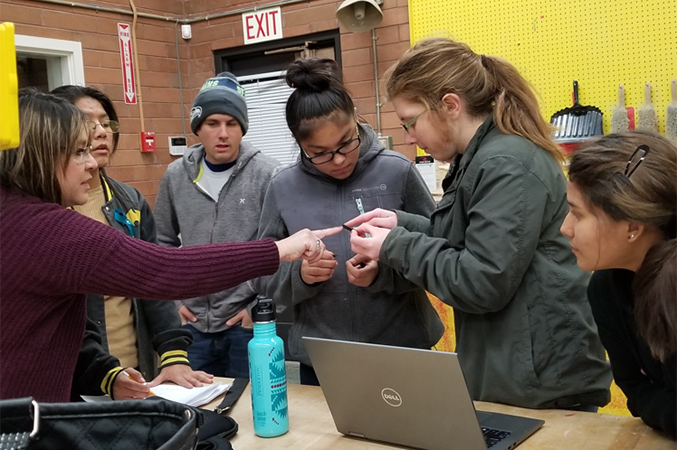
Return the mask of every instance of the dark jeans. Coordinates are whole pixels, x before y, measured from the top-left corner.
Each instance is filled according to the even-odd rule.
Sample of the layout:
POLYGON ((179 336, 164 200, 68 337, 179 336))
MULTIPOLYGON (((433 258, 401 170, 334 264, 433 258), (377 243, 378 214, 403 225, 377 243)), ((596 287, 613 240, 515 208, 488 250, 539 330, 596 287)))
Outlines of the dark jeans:
POLYGON ((184 328, 189 330, 193 335, 193 343, 188 349, 188 357, 193 370, 201 370, 219 377, 240 378, 249 378, 249 367, 247 346, 253 335, 253 330, 238 325, 217 333, 202 333, 189 324, 185 324, 184 328))

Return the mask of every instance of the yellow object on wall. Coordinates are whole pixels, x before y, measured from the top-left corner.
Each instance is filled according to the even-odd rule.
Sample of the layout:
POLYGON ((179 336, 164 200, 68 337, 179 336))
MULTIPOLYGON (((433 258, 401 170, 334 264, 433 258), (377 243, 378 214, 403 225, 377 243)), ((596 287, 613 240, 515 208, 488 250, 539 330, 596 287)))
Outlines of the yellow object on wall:
POLYGON ((14 24, 6 22, 0 24, 0 135, 0 150, 15 148, 19 145, 18 85, 18 81, 16 67, 16 60, 14 28, 14 24))
POLYGON ((426 37, 443 36, 466 42, 476 53, 499 56, 508 60, 532 83, 540 97, 541 112, 548 121, 553 113, 572 104, 573 81, 578 80, 580 104, 598 106, 604 113, 604 131, 609 132, 612 109, 617 105, 618 84, 623 84, 626 92, 626 106, 638 109, 644 105, 644 82, 651 82, 653 104, 658 120, 659 132, 665 133, 665 112, 670 99, 670 80, 677 75, 677 0, 457 0, 409 0, 410 35, 412 43, 426 37))

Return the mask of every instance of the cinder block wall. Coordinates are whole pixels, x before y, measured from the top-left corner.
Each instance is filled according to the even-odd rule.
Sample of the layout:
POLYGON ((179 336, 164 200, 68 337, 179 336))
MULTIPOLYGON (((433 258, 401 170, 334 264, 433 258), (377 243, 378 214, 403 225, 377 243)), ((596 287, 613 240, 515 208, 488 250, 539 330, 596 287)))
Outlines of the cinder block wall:
MULTIPOLYGON (((132 15, 105 10, 114 8, 131 12, 130 1, 116 0, 88 3, 101 7, 98 11, 31 0, 3 0, 0 6, 0 21, 14 22, 17 34, 82 42, 86 84, 101 88, 115 101, 122 127, 120 144, 108 171, 110 175, 139 189, 153 206, 161 178, 168 164, 176 158, 168 154, 168 136, 181 135, 186 130, 190 144, 196 142, 187 122, 191 102, 205 79, 214 74, 213 51, 243 46, 242 15, 197 21, 192 25, 193 38, 188 41, 182 40, 177 22, 138 17, 136 26, 137 64, 139 71, 137 94, 142 102, 144 130, 156 132, 157 151, 153 153, 140 153, 141 106, 124 104, 123 80, 117 34, 117 22, 132 24, 132 15)), ((344 79, 353 96, 360 115, 376 128, 377 121, 371 32, 353 33, 341 29, 341 44, 344 79)), ((383 74, 409 46, 409 34, 407 0, 383 0, 384 19, 376 29, 379 80, 383 74)), ((305 2, 281 6, 284 37, 293 37, 339 28, 334 14, 341 2, 330 0, 309 0, 305 2)), ((265 7, 268 2, 205 0, 136 0, 135 5, 138 13, 155 14, 170 18, 201 18, 220 13, 252 7, 265 7)), ((386 101, 381 87, 381 118, 382 134, 391 136, 396 150, 413 159, 416 147, 404 145, 404 136, 391 106, 386 101)))

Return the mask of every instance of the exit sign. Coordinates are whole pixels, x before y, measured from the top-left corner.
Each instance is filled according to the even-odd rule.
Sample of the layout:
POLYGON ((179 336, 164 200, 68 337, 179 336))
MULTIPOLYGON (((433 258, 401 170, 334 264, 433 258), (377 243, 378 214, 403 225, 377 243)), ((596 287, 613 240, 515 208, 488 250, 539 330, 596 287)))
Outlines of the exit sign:
POLYGON ((244 40, 244 44, 250 44, 279 39, 283 38, 281 19, 281 11, 280 7, 259 10, 242 14, 244 40))

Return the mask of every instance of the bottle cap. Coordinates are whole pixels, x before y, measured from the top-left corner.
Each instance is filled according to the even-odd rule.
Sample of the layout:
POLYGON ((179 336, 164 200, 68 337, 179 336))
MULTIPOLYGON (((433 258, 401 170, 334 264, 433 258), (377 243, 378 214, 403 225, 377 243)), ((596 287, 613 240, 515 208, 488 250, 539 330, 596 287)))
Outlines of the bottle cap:
POLYGON ((275 305, 273 300, 262 296, 257 297, 257 304, 253 307, 252 312, 252 322, 268 322, 275 321, 276 316, 275 311, 275 305))

